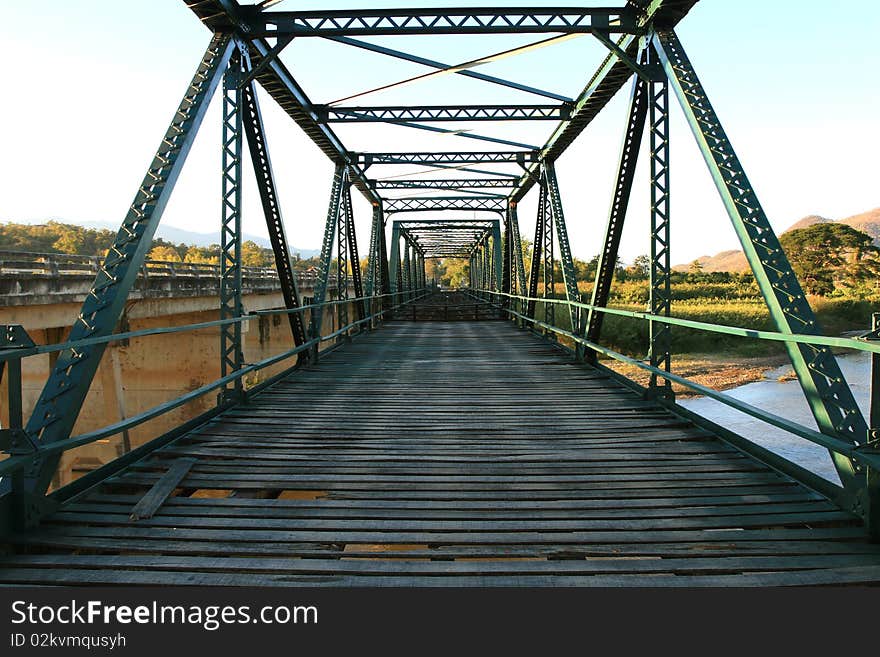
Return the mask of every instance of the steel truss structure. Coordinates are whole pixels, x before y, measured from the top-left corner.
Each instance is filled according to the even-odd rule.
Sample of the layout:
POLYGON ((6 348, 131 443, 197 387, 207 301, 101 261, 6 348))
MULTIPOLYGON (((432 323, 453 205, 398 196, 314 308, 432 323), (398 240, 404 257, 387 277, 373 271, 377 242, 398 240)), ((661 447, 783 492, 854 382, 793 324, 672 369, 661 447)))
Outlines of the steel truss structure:
MULTIPOLYGON (((427 284, 426 261, 433 258, 463 258, 468 260, 470 286, 476 294, 501 294, 511 318, 531 320, 535 327, 565 326, 581 345, 580 355, 595 362, 641 144, 648 126, 651 188, 650 337, 646 361, 653 371, 648 394, 672 405, 670 338, 672 315, 669 250, 672 233, 669 121, 670 97, 676 98, 694 134, 780 334, 818 335, 816 318, 718 118, 674 30, 698 0, 630 0, 618 8, 519 8, 272 11, 269 3, 244 6, 233 0, 184 0, 213 35, 71 331, 70 341, 79 345, 62 352, 25 427, 13 434, 11 454, 33 454, 30 464, 11 480, 19 521, 26 525, 39 520, 60 454, 44 447, 69 438, 107 343, 87 341, 112 334, 213 94, 222 85, 221 319, 241 318, 241 203, 243 146, 249 149, 295 346, 313 345, 299 353, 300 362, 317 359, 327 301, 346 302, 350 293, 367 303, 353 305, 359 319, 369 316, 370 298, 413 297, 427 284), (543 104, 369 106, 313 103, 279 55, 295 38, 318 38, 422 65, 436 73, 459 75, 543 98, 543 104), (257 94, 259 85, 335 164, 309 328, 295 282, 257 94), (632 80, 628 119, 590 305, 582 304, 555 162, 615 95, 632 80), (447 121, 558 121, 545 144, 537 148, 484 135, 460 135, 508 145, 513 151, 361 152, 347 149, 330 125, 386 123, 449 133, 426 123, 447 121), (608 52, 577 99, 471 70, 484 63, 555 43, 573 34, 591 34, 608 52), (355 38, 359 36, 537 34, 544 40, 453 66, 355 38), (354 186, 372 206, 367 262, 362 277, 351 192, 354 186), (539 200, 532 252, 525 252, 519 226, 518 205, 536 185, 539 200), (388 217, 398 212, 487 212, 499 215, 490 219, 392 220, 388 242, 388 217), (367 178, 368 168, 401 165, 420 170, 410 177, 367 178), (387 197, 385 190, 452 190, 460 195, 387 197), (421 177, 443 169, 454 170, 454 178, 421 177), (336 290, 329 289, 331 271, 337 275, 336 290), (516 172, 487 170, 501 164, 516 172), (569 311, 562 317, 555 300, 569 311)), ((861 450, 875 449, 865 421, 829 347, 784 342, 821 433, 861 450)), ((839 452, 833 452, 847 506, 867 519, 878 518, 880 488, 876 471, 839 452)), ((240 323, 220 330, 223 376, 243 370, 240 323)), ((220 399, 233 404, 245 398, 240 379, 231 379, 220 399)), ((348 303, 338 303, 340 325, 348 326, 348 303)))

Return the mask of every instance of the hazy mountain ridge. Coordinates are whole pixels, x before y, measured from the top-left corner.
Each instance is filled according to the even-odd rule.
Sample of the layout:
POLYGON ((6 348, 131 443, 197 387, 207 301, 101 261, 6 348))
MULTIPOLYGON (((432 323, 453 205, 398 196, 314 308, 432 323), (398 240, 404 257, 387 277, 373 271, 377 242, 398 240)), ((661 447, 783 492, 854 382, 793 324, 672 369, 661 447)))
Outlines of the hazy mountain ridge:
MULTIPOLYGON (((726 250, 711 256, 702 256, 696 259, 702 266, 702 270, 706 272, 738 272, 749 271, 749 266, 744 255, 741 250, 726 250)), ((837 221, 869 235, 873 238, 875 246, 880 246, 880 207, 875 209, 837 221)), ((815 224, 836 222, 831 219, 817 215, 810 215, 796 222, 787 228, 782 234, 786 233, 792 230, 806 228, 815 224)), ((677 271, 686 271, 691 267, 691 263, 674 265, 673 269, 677 271)))

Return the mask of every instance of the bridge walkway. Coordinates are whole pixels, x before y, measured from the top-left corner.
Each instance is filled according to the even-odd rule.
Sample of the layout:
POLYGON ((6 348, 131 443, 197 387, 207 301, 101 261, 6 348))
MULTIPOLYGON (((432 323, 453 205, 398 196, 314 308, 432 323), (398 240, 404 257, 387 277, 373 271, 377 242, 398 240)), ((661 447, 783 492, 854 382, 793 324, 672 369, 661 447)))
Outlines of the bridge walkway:
POLYGON ((12 551, 0 559, 0 582, 10 584, 87 584, 334 585, 776 585, 880 582, 880 546, 867 543, 860 522, 822 497, 628 389, 601 372, 572 362, 562 351, 507 322, 394 322, 330 353, 310 369, 298 371, 255 397, 248 406, 229 411, 149 456, 56 512, 39 529, 13 537, 12 551), (171 496, 150 519, 130 520, 132 509, 171 467, 190 468, 171 496))

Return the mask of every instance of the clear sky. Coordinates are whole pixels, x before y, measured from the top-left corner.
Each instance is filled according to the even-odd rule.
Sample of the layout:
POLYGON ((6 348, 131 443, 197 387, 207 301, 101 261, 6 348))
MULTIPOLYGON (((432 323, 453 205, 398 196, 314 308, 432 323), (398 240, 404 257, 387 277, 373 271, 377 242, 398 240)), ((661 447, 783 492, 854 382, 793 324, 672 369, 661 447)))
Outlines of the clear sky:
MULTIPOLYGON (((181 0, 42 0, 35 2, 0 0, 0 42, 6 87, 0 113, 3 135, 0 163, 0 221, 121 221, 210 36, 181 0)), ((880 206, 877 158, 880 147, 877 31, 880 27, 880 4, 875 0, 842 0, 832 5, 820 0, 702 0, 677 30, 777 231, 810 213, 839 219, 880 206)), ((629 91, 620 94, 561 159, 557 166, 574 254, 585 259, 597 253, 608 209, 629 91)), ((302 249, 320 246, 332 170, 329 161, 266 96, 261 98, 289 241, 302 249)), ((673 109, 673 260, 680 263, 738 245, 678 106, 673 109)), ((299 39, 286 50, 282 58, 315 102, 326 102, 427 71, 422 67, 355 50, 343 61, 344 47, 317 39, 299 39)), ((220 127, 219 103, 213 103, 163 221, 198 232, 218 232, 220 127)), ((602 57, 602 47, 588 36, 487 65, 478 70, 571 96, 578 94, 602 57)), ((360 104, 420 103, 541 102, 536 97, 454 76, 360 98, 360 104)), ((351 150, 485 149, 494 147, 456 136, 436 136, 405 127, 338 126, 337 132, 351 150)), ((536 34, 492 37, 398 37, 368 39, 449 63, 458 63, 542 38, 536 34)), ((647 250, 647 180, 642 170, 627 222, 622 255, 626 261, 647 250)), ((396 6, 538 5, 537 1, 309 2, 286 0, 278 9, 396 6)), ((476 125, 477 131, 518 142, 543 144, 553 123, 476 125)), ((256 193, 248 170, 244 219, 247 232, 266 235, 256 193)), ((358 232, 362 252, 368 242, 368 206, 356 193, 358 232)), ((534 231, 534 198, 521 206, 521 231, 528 236, 534 231)), ((375 168, 371 177, 399 173, 375 168)))

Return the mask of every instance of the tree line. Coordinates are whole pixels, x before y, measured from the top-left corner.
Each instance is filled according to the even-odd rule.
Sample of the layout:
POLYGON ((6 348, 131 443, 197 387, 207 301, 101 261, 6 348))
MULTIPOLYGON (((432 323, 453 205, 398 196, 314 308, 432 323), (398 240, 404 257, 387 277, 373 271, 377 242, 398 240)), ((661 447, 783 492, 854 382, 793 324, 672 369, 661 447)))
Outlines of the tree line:
MULTIPOLYGON (((806 292, 813 295, 867 298, 877 295, 880 278, 880 251, 870 235, 841 223, 821 223, 789 231, 780 236, 780 242, 806 292)), ((0 224, 0 249, 12 251, 103 256, 115 238, 116 232, 51 221, 43 225, 0 224)), ((699 262, 694 261, 686 272, 675 272, 672 276, 673 285, 708 285, 706 294, 719 295, 718 285, 728 286, 726 296, 741 296, 746 292, 758 296, 752 273, 704 272, 699 262)), ((219 264, 220 245, 198 246, 182 243, 176 244, 158 238, 153 240, 147 259, 160 261, 219 264)), ((643 296, 640 291, 650 276, 650 258, 641 254, 630 264, 616 262, 614 278, 617 283, 632 283, 618 290, 618 296, 643 296)), ((469 281, 468 262, 464 259, 428 260, 428 277, 447 287, 464 287, 469 281)), ((252 267, 271 267, 274 263, 273 251, 247 240, 242 246, 242 265, 252 267)), ((589 260, 573 259, 576 276, 581 286, 589 288, 595 277, 599 259, 598 255, 589 260)), ((292 264, 296 271, 318 266, 318 257, 301 258, 295 253, 292 264)), ((530 240, 522 241, 526 272, 530 268, 532 252, 530 240)), ((558 260, 554 265, 554 279, 560 283, 564 280, 558 260)))
MULTIPOLYGON (((788 231, 780 237, 780 243, 806 293, 811 295, 866 299, 880 295, 880 251, 868 234, 841 223, 820 223, 805 228, 788 231)), ((705 272, 700 261, 694 260, 686 271, 674 271, 671 276, 672 285, 678 289, 676 297, 697 298, 702 294, 708 298, 757 298, 760 294, 752 272, 705 272)), ((618 284, 613 291, 614 297, 627 302, 640 302, 647 299, 651 263, 649 255, 639 255, 628 265, 618 260, 615 265, 614 280, 618 284)), ((447 287, 464 287, 469 283, 469 262, 465 259, 443 259, 428 261, 428 277, 447 287)), ((599 255, 589 260, 572 259, 581 292, 591 291, 599 264, 599 255)), ((521 244, 527 276, 533 252, 531 241, 524 239, 521 244)), ((554 280, 561 284, 563 280, 561 265, 557 260, 554 264, 554 280)))
MULTIPOLYGON (((78 226, 50 220, 47 224, 33 225, 10 223, 0 223, 0 249, 10 251, 40 253, 54 253, 75 255, 104 256, 116 237, 115 231, 78 226)), ((147 258, 154 261, 220 264, 220 245, 199 246, 182 243, 173 243, 157 237, 152 242, 147 258)), ((242 243, 242 265, 250 267, 270 267, 274 265, 273 251, 249 240, 242 243)), ((318 265, 318 257, 303 258, 294 253, 293 266, 295 270, 304 270, 318 265)))

